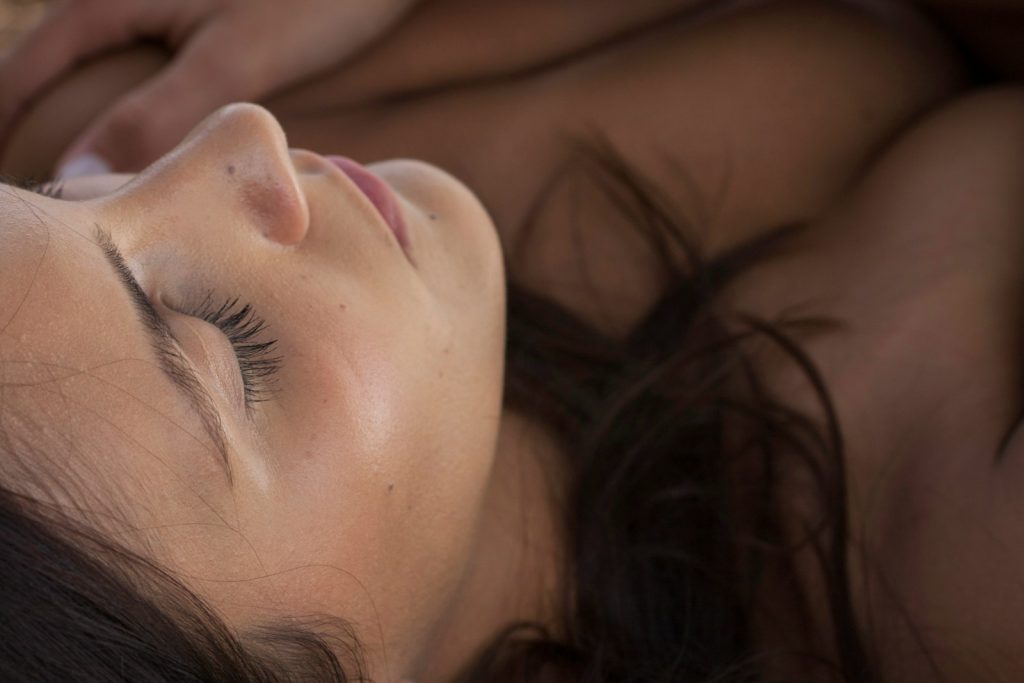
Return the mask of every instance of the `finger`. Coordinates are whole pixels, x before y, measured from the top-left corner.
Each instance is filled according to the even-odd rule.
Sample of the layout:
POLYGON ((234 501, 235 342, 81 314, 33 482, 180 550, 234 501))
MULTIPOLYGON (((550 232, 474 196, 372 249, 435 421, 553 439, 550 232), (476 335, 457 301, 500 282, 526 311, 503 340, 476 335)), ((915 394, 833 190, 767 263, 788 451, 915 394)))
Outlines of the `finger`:
POLYGON ((0 131, 7 131, 13 119, 26 103, 79 59, 125 42, 130 38, 123 27, 129 23, 129 3, 110 1, 101 8, 89 0, 55 2, 37 27, 22 37, 0 63, 0 131))
POLYGON ((245 63, 224 49, 224 40, 221 32, 212 28, 199 32, 188 45, 164 70, 141 86, 119 99, 81 134, 62 156, 57 169, 85 153, 100 155, 115 171, 138 171, 170 150, 200 121, 220 106, 239 100, 257 99, 261 94, 252 91, 248 84, 253 80, 245 75, 245 63))

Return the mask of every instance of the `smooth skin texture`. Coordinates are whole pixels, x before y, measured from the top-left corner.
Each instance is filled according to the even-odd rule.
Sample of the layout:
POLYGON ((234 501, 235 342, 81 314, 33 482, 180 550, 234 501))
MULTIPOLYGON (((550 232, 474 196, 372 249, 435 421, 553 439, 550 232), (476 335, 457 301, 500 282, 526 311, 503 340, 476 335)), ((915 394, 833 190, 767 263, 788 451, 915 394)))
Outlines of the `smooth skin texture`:
MULTIPOLYGON (((958 82, 958 72, 942 42, 913 19, 882 20, 855 8, 820 2, 741 2, 746 11, 695 12, 670 22, 655 22, 632 39, 606 44, 608 32, 565 37, 573 49, 553 56, 518 47, 500 31, 492 31, 494 55, 480 55, 478 46, 447 41, 445 52, 475 71, 453 76, 445 60, 431 73, 401 70, 411 52, 433 55, 437 46, 427 27, 447 36, 442 21, 465 27, 460 0, 444 0, 412 15, 393 36, 347 68, 266 102, 297 147, 343 153, 361 161, 402 157, 420 158, 452 172, 473 190, 491 213, 516 273, 528 284, 549 292, 600 325, 620 331, 648 305, 659 287, 646 260, 652 257, 624 222, 616 220, 606 194, 572 166, 575 153, 567 141, 599 130, 624 152, 628 162, 650 176, 706 241, 712 253, 771 225, 809 218, 831 204, 884 140, 958 82), (588 226, 588 239, 582 245, 569 227, 574 220, 588 226), (619 265, 624 254, 644 265, 625 271, 619 265), (533 240, 525 245, 526 223, 533 220, 533 240)), ((138 65, 128 54, 88 67, 40 101, 0 163, 1 171, 39 176, 48 173, 64 145, 116 95, 118 79, 127 90, 160 61, 149 51, 138 65)), ((492 27, 508 6, 475 3, 471 18, 492 27)), ((511 36, 519 23, 501 26, 511 36)))
MULTIPOLYGON (((51 421, 60 434, 41 434, 68 480, 125 514, 115 530, 117 537, 167 563, 238 626, 281 615, 334 614, 353 621, 367 645, 371 670, 382 680, 394 680, 421 667, 429 634, 444 635, 441 622, 470 588, 475 557, 487 553, 515 568, 491 514, 510 484, 491 477, 517 474, 495 463, 501 413, 504 327, 504 274, 494 226, 473 194, 449 175, 421 162, 394 161, 372 166, 398 194, 411 241, 408 258, 373 206, 339 170, 313 153, 288 150, 282 130, 264 109, 237 104, 214 114, 173 152, 138 177, 98 176, 67 185, 65 202, 13 190, 3 192, 3 288, 15 294, 4 298, 2 352, 10 386, 36 423, 51 421), (163 373, 128 298, 94 238, 94 225, 106 230, 213 398, 226 435, 229 476, 195 412, 163 373), (283 363, 269 399, 246 409, 233 349, 219 329, 189 314, 209 291, 215 303, 232 297, 254 304, 283 363)), ((503 586, 500 579, 490 592, 521 600, 528 582, 503 586)), ((104 529, 111 522, 93 510, 104 529)))
MULTIPOLYGON (((581 182, 564 167, 569 152, 560 134, 600 128, 676 201, 712 254, 767 227, 794 220, 812 221, 809 236, 790 257, 752 273, 730 295, 735 306, 771 317, 793 310, 838 315, 853 332, 806 342, 832 390, 848 442, 858 605, 865 624, 877 626, 885 667, 918 681, 931 675, 890 597, 905 605, 948 671, 970 677, 982 671, 1014 681, 1024 668, 1013 650, 1023 594, 1015 579, 1017 541, 1011 472, 992 466, 994 445, 1013 423, 1020 399, 1013 386, 1016 357, 1020 159, 1020 94, 1012 90, 984 95, 925 114, 954 95, 965 82, 947 47, 917 21, 893 20, 826 3, 778 1, 731 14, 653 26, 643 36, 511 77, 474 82, 394 103, 362 102, 328 110, 330 86, 387 72, 386 44, 361 66, 269 103, 295 144, 365 160, 412 155, 451 170, 481 198, 521 275, 612 332, 628 325, 657 292, 648 255, 612 216, 599 189, 581 182), (521 249, 525 217, 533 215, 538 238, 521 249), (572 216, 588 226, 583 247, 568 227, 572 216), (665 159, 677 159, 690 174, 687 185, 665 159), (581 256, 590 279, 571 267, 581 256)), ((494 609, 485 626, 467 598, 433 614, 447 626, 437 661, 405 672, 440 681, 470 651, 474 635, 501 624, 507 609, 494 609)), ((766 352, 764 361, 781 396, 809 408, 806 389, 766 352)), ((507 427, 540 437, 507 414, 502 417, 493 471, 502 471, 521 439, 504 434, 507 427)), ((462 596, 493 597, 492 566, 471 560, 462 596)), ((509 494, 504 500, 551 523, 540 502, 509 494)), ((788 639, 777 623, 764 634, 767 644, 788 639)), ((425 631, 409 639, 409 652, 426 649, 425 631)), ((519 453, 544 452, 544 441, 528 443, 519 453)), ((480 515, 495 527, 516 516, 480 515)), ((428 595, 417 576, 408 595, 428 595)), ((521 480, 544 481, 537 467, 521 480)), ((342 604, 341 617, 356 613, 342 604)))
MULTIPOLYGON (((841 203, 785 256, 748 274, 726 299, 745 310, 770 317, 822 312, 846 323, 843 331, 806 339, 804 346, 819 368, 835 402, 845 441, 850 494, 851 568, 857 608, 891 680, 1017 681, 1024 675, 1020 646, 1024 593, 1020 579, 1024 566, 1024 509, 1021 504, 1024 394, 1020 383, 1024 298, 1024 88, 1007 87, 966 96, 938 110, 894 143, 841 203)), ((768 347, 762 359, 779 394, 810 411, 815 405, 810 387, 768 347)), ((770 638, 778 637, 778 625, 765 627, 770 638)))

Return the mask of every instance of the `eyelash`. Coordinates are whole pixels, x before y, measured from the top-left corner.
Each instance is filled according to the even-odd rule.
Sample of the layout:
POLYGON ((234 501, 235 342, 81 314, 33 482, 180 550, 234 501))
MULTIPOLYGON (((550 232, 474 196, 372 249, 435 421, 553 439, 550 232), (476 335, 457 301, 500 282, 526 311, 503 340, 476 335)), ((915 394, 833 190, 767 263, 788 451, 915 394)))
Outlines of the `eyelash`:
POLYGON ((271 355, 277 343, 276 339, 260 342, 252 340, 266 330, 265 320, 256 315, 250 304, 240 305, 237 298, 225 300, 219 307, 213 307, 211 294, 207 294, 202 303, 181 312, 202 319, 218 327, 231 343, 237 358, 243 382, 245 405, 249 407, 268 398, 274 389, 275 377, 281 367, 283 359, 276 355, 271 355))
POLYGON ((39 183, 32 181, 24 180, 26 181, 18 181, 14 184, 19 187, 49 198, 60 199, 62 196, 64 187, 62 181, 52 180, 39 183))
MULTIPOLYGON (((244 401, 247 407, 267 399, 273 390, 274 381, 283 361, 282 357, 270 355, 277 343, 276 338, 263 342, 251 341, 266 330, 266 321, 255 314, 250 304, 239 306, 237 298, 225 300, 217 309, 212 306, 212 294, 208 294, 200 304, 182 313, 205 320, 218 327, 231 343, 236 356, 243 382, 244 401)), ((59 181, 48 181, 41 183, 24 183, 24 188, 43 196, 58 199, 63 195, 63 183, 59 181)))

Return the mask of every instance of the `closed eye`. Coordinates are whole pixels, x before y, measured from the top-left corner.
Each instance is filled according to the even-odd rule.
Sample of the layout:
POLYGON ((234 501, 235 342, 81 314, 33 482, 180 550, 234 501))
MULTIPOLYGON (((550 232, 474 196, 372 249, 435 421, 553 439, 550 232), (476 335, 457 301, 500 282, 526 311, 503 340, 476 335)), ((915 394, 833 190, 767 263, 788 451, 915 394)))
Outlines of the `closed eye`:
POLYGON ((236 356, 243 382, 245 403, 248 410, 256 403, 267 399, 273 391, 274 379, 282 364, 283 358, 273 353, 277 343, 276 339, 258 340, 266 331, 266 322, 255 314, 250 304, 240 304, 238 298, 228 299, 218 306, 212 305, 213 295, 208 293, 199 304, 186 307, 180 312, 203 320, 218 327, 231 344, 236 356))

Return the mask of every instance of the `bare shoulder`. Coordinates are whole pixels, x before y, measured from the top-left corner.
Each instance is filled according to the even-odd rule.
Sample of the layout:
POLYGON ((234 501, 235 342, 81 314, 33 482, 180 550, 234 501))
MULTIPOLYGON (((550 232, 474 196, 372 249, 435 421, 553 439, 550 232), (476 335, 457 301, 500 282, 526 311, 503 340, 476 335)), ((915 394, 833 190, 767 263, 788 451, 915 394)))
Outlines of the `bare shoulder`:
POLYGON ((1003 86, 979 90, 958 98, 938 109, 911 132, 902 144, 905 148, 933 146, 928 143, 941 142, 936 148, 945 150, 945 154, 958 154, 964 145, 997 149, 1012 157, 1024 157, 1024 84, 1008 84, 1003 86))
MULTIPOLYGON (((1005 86, 972 92, 934 109, 890 144, 834 207, 793 244, 783 257, 774 259, 746 274, 727 294, 730 305, 770 319, 793 306, 807 304, 809 296, 819 303, 827 302, 829 313, 851 320, 870 330, 890 329, 906 337, 930 311, 943 311, 950 330, 954 319, 949 292, 971 281, 973 289, 1000 293, 989 298, 1010 301, 1014 311, 1019 311, 1021 259, 1024 254, 1024 209, 1024 86, 1005 86), (879 324, 883 318, 899 324, 879 324)), ((839 359, 865 358, 863 353, 834 353, 833 364, 839 359)), ((880 341, 872 336, 871 341, 878 348, 880 341)), ((1015 319, 1002 312, 1002 320, 1015 319)))
POLYGON ((809 217, 828 206, 865 161, 900 128, 956 91, 962 82, 958 63, 945 46, 849 6, 833 2, 789 1, 766 3, 705 22, 669 26, 646 41, 591 65, 587 84, 576 89, 574 106, 580 121, 608 132, 618 147, 630 151, 632 161, 671 189, 674 166, 683 163, 706 199, 725 194, 706 227, 711 246, 739 241, 760 227, 809 217))
POLYGON ((933 247, 928 253, 933 258, 945 253, 950 270, 967 269, 971 254, 977 255, 979 268, 990 270, 998 264, 1009 272, 1019 272, 1020 253, 1024 253, 1024 192, 1024 86, 1010 85, 972 92, 937 109, 893 144, 843 203, 837 207, 836 229, 856 231, 862 239, 874 240, 881 245, 892 243, 942 244, 942 250, 933 247))
MULTIPOLYGON (((701 20, 670 24, 633 43, 550 77, 564 83, 566 117, 573 132, 600 131, 678 210, 680 220, 710 256, 780 224, 811 221, 828 212, 888 142, 932 108, 954 95, 964 85, 959 63, 940 38, 844 4, 799 0, 768 2, 701 20)), ((565 191, 551 191, 540 239, 522 265, 536 286, 555 292, 577 310, 620 329, 638 316, 660 291, 648 253, 645 258, 629 226, 615 220, 599 190, 581 191, 571 178, 564 178, 565 191), (568 234, 573 221, 587 224, 584 244, 568 234), (587 262, 578 269, 566 268, 567 260, 587 262), (573 201, 582 208, 569 211, 573 201)))

